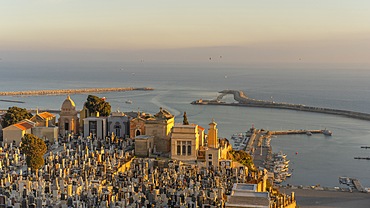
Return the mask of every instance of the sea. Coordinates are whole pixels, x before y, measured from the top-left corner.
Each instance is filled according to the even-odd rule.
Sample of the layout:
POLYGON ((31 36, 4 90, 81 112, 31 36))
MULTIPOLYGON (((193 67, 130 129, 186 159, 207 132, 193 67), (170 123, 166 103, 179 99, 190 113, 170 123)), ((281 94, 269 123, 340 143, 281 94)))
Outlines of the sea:
MULTIPOLYGON (((355 111, 370 113, 370 69, 345 67, 316 66, 272 65, 268 66, 236 63, 207 62, 195 63, 147 62, 143 61, 131 62, 118 61, 114 62, 95 61, 75 62, 9 62, 2 60, 0 64, 0 91, 16 91, 50 89, 99 88, 108 87, 153 87, 153 91, 106 92, 94 95, 106 98, 114 111, 118 110, 123 112, 138 111, 156 114, 161 106, 176 116, 175 122, 182 122, 182 115, 186 110, 189 122, 195 123, 208 129, 208 124, 214 119, 219 130, 219 137, 230 138, 233 134, 247 131, 253 124, 256 128, 272 130, 307 129, 330 129, 334 134, 330 137, 319 134, 311 136, 303 135, 282 135, 272 139, 271 143, 273 152, 284 152, 290 161, 290 166, 293 176, 283 183, 297 185, 317 185, 333 187, 340 185, 337 177, 344 176, 356 178, 366 187, 370 187, 370 160, 355 160, 354 157, 370 157, 370 149, 362 149, 361 146, 370 146, 370 121, 361 120, 339 116, 290 110, 229 106, 216 106, 190 105, 192 101, 199 99, 212 99, 219 95, 219 91, 227 89, 242 90, 251 98, 355 111), (125 103, 131 99, 132 104, 125 103)), ((26 103, 0 102, 0 110, 15 106, 31 109, 59 109, 67 95, 58 95, 54 96, 28 96, 0 97, 2 99, 21 101, 26 103)), ((81 109, 88 94, 77 94, 70 97, 75 101, 77 108, 81 109)), ((232 95, 224 96, 225 102, 234 102, 232 95)))

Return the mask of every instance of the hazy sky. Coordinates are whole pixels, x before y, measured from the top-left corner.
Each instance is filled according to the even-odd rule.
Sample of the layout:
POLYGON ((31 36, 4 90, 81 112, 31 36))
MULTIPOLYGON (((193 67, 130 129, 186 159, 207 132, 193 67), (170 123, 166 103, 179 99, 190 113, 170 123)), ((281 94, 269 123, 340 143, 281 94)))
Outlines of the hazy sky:
POLYGON ((168 54, 176 58, 174 54, 186 55, 193 60, 192 54, 213 55, 225 53, 228 60, 285 61, 302 59, 312 62, 329 62, 370 63, 370 0, 255 0, 188 0, 184 1, 166 0, 137 0, 133 1, 119 0, 0 0, 0 57, 14 57, 32 52, 41 54, 60 53, 86 51, 118 53, 129 55, 135 53, 155 59, 168 54), (247 57, 242 56, 246 53, 247 57))

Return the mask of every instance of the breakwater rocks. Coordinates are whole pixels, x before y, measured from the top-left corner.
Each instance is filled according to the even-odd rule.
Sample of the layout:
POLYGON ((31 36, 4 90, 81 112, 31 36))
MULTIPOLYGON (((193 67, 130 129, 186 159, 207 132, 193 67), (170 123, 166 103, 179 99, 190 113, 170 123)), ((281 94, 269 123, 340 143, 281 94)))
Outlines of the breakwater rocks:
POLYGON ((219 96, 214 100, 201 100, 193 101, 192 104, 215 105, 230 105, 237 106, 258 107, 271 108, 286 109, 302 111, 322 113, 345 116, 347 117, 365 120, 370 120, 370 114, 352 111, 335 109, 308 106, 300 104, 278 103, 278 102, 254 99, 247 97, 243 91, 231 90, 223 90, 219 96), (233 94, 234 98, 238 103, 227 103, 220 101, 226 94, 233 94))
POLYGON ((107 92, 131 91, 136 90, 145 90, 143 91, 149 90, 153 90, 153 88, 143 87, 145 88, 134 88, 131 87, 127 88, 94 88, 74 89, 66 89, 46 90, 25 91, 16 91, 4 92, 0 92, 0 96, 23 96, 44 95, 52 95, 71 94, 94 93, 107 92))

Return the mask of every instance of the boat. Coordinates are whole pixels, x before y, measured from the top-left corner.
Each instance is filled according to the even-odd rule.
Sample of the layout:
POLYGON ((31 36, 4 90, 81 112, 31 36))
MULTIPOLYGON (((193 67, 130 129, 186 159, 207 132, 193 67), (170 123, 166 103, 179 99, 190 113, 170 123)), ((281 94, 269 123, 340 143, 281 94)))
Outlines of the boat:
POLYGON ((306 135, 308 136, 312 136, 312 132, 308 131, 306 131, 306 135))
POLYGON ((274 158, 277 159, 284 159, 285 160, 287 155, 282 153, 283 152, 279 152, 279 153, 274 155, 274 158))
POLYGON ((128 104, 132 104, 132 101, 130 100, 126 100, 125 103, 128 104))
POLYGON ((275 178, 274 181, 274 183, 279 184, 282 182, 283 182, 283 180, 279 178, 275 178))
POLYGON ((322 133, 327 136, 331 136, 332 134, 333 133, 329 130, 326 129, 322 130, 322 133))
POLYGON ((352 185, 352 181, 347 177, 339 177, 339 183, 342 184, 348 185, 352 185))
POLYGON ((281 174, 286 177, 290 177, 292 174, 288 172, 285 172, 281 173, 281 174))

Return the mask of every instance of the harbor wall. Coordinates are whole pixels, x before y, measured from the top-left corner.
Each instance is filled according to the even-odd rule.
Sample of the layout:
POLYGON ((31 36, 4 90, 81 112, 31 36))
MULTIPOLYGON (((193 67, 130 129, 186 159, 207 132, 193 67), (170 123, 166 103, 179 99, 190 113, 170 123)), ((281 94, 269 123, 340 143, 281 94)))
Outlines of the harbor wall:
POLYGON ((65 89, 45 90, 24 91, 8 91, 10 92, 4 91, 0 92, 0 96, 22 96, 43 95, 52 95, 71 94, 92 93, 111 92, 127 91, 140 90, 145 90, 143 91, 149 90, 153 90, 153 88, 143 87, 145 88, 137 88, 129 87, 127 88, 94 88, 74 89, 65 89))
POLYGON ((285 109, 303 111, 329 114, 345 116, 347 117, 365 120, 370 120, 370 114, 346 110, 333 109, 329 108, 313 107, 300 104, 278 103, 277 102, 261 100, 253 99, 247 97, 243 91, 231 90, 224 90, 224 91, 219 92, 223 94, 216 99, 218 100, 206 101, 196 101, 191 103, 193 104, 216 105, 227 105, 238 106, 257 107, 270 108, 285 109), (233 94, 234 98, 238 103, 230 103, 220 102, 220 99, 227 94, 233 94))

